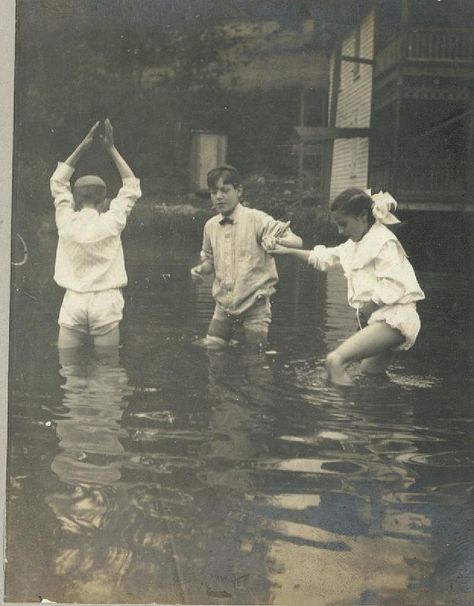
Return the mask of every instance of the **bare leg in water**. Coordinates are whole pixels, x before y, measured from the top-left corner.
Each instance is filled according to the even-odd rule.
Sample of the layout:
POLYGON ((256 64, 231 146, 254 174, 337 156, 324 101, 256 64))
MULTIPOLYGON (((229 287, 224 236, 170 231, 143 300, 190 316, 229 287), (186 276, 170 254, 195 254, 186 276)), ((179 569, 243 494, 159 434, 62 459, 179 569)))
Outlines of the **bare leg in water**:
MULTIPOLYGON (((62 350, 66 349, 79 348, 86 342, 86 334, 80 331, 61 326, 60 328, 58 340, 58 349, 62 350)), ((104 335, 94 335, 94 347, 98 349, 106 348, 105 349, 118 347, 120 336, 118 324, 104 335)))
POLYGON ((117 325, 105 334, 101 335, 94 335, 94 346, 96 349, 107 348, 113 348, 119 346, 120 337, 119 326, 117 325))
POLYGON ((86 339, 86 334, 80 331, 61 326, 59 331, 58 344, 58 349, 62 350, 64 349, 77 348, 81 347, 84 343, 86 339))
POLYGON ((350 337, 335 350, 328 355, 326 361, 326 367, 330 381, 339 385, 350 385, 353 383, 346 370, 348 363, 355 361, 378 357, 378 368, 380 373, 381 364, 385 361, 387 365, 390 360, 387 354, 391 352, 404 341, 404 337, 398 330, 394 329, 384 322, 376 322, 364 328, 350 337))

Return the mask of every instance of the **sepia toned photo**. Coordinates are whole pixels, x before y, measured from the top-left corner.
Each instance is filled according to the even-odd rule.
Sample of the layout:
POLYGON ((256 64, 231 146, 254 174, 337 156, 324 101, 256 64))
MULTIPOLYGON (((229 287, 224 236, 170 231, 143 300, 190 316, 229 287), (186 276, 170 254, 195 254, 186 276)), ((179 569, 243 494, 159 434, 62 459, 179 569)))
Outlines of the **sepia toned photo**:
POLYGON ((15 0, 13 108, 11 204, 2 222, 11 226, 9 269, 9 325, 4 550, 4 600, 8 603, 347 606, 471 606, 474 602, 473 228, 474 194, 474 0, 15 0))

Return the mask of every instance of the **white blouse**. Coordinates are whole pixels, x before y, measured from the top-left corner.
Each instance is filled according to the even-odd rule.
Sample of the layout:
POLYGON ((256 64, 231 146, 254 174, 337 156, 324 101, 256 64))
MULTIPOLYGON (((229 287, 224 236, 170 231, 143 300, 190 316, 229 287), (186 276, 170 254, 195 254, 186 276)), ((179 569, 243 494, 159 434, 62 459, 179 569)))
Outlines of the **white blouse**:
POLYGON ((394 234, 381 223, 375 223, 359 242, 348 240, 339 246, 330 248, 323 246, 316 246, 308 258, 308 263, 319 270, 325 271, 331 267, 341 265, 348 282, 348 303, 357 310, 362 304, 371 300, 380 306, 411 303, 424 298, 424 294, 419 285, 412 266, 402 246, 394 234))

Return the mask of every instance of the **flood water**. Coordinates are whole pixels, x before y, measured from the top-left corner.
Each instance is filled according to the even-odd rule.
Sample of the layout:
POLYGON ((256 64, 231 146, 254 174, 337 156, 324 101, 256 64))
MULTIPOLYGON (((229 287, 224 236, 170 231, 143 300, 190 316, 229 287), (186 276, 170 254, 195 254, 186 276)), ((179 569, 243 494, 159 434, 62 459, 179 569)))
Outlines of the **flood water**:
POLYGON ((274 316, 267 353, 250 354, 237 347, 210 353, 196 346, 195 340, 204 335, 213 309, 209 282, 192 284, 187 271, 197 260, 199 244, 171 242, 125 242, 129 280, 119 357, 96 357, 91 353, 59 359, 55 343, 61 292, 52 282, 55 239, 46 237, 31 249, 29 263, 15 271, 9 410, 6 595, 8 601, 121 602, 212 604, 288 604, 299 606, 395 605, 399 606, 472 605, 474 601, 474 415, 472 407, 472 285, 464 274, 418 273, 428 299, 419 306, 423 329, 415 348, 395 359, 388 382, 362 382, 348 389, 328 386, 323 367, 325 353, 356 328, 346 301, 346 283, 337 271, 326 276, 288 259, 278 259, 281 280, 273 303, 274 316))

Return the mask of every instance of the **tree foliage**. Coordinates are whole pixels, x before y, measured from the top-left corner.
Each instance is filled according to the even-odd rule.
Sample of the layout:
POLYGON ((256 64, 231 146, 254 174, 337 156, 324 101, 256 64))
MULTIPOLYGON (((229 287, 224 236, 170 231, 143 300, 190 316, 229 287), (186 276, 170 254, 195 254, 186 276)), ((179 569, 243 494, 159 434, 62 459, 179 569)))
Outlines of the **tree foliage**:
MULTIPOLYGON (((247 64, 259 55, 275 32, 264 35, 261 23, 275 15, 289 27, 309 13, 306 0, 299 1, 282 12, 275 2, 264 3, 242 0, 133 0, 18 0, 15 99, 15 203, 29 209, 49 209, 48 179, 57 159, 65 158, 93 122, 109 116, 116 127, 117 143, 143 181, 146 192, 167 192, 186 191, 188 184, 190 138, 193 129, 225 131, 229 137, 230 159, 245 171, 272 169, 279 166, 279 145, 290 136, 298 117, 298 93, 285 89, 284 83, 275 91, 240 91, 235 68, 247 64)), ((87 157, 77 170, 104 174, 108 181, 116 177, 113 168, 98 150, 87 157)))
MULTIPOLYGON (((119 140, 137 169, 148 174, 159 169, 168 180, 180 180, 189 160, 183 151, 191 128, 215 128, 222 94, 221 76, 231 73, 234 65, 246 62, 257 49, 248 47, 239 25, 217 23, 214 13, 194 20, 190 9, 177 15, 161 2, 139 2, 137 11, 130 12, 130 4, 121 0, 94 2, 83 0, 77 2, 41 0, 19 0, 17 25, 15 161, 17 173, 32 176, 35 165, 53 164, 56 159, 65 156, 91 123, 109 116, 117 125, 119 140)), ((38 172, 36 186, 26 185, 22 177, 17 180, 17 196, 30 205, 44 198, 47 191, 47 176, 38 172)))

